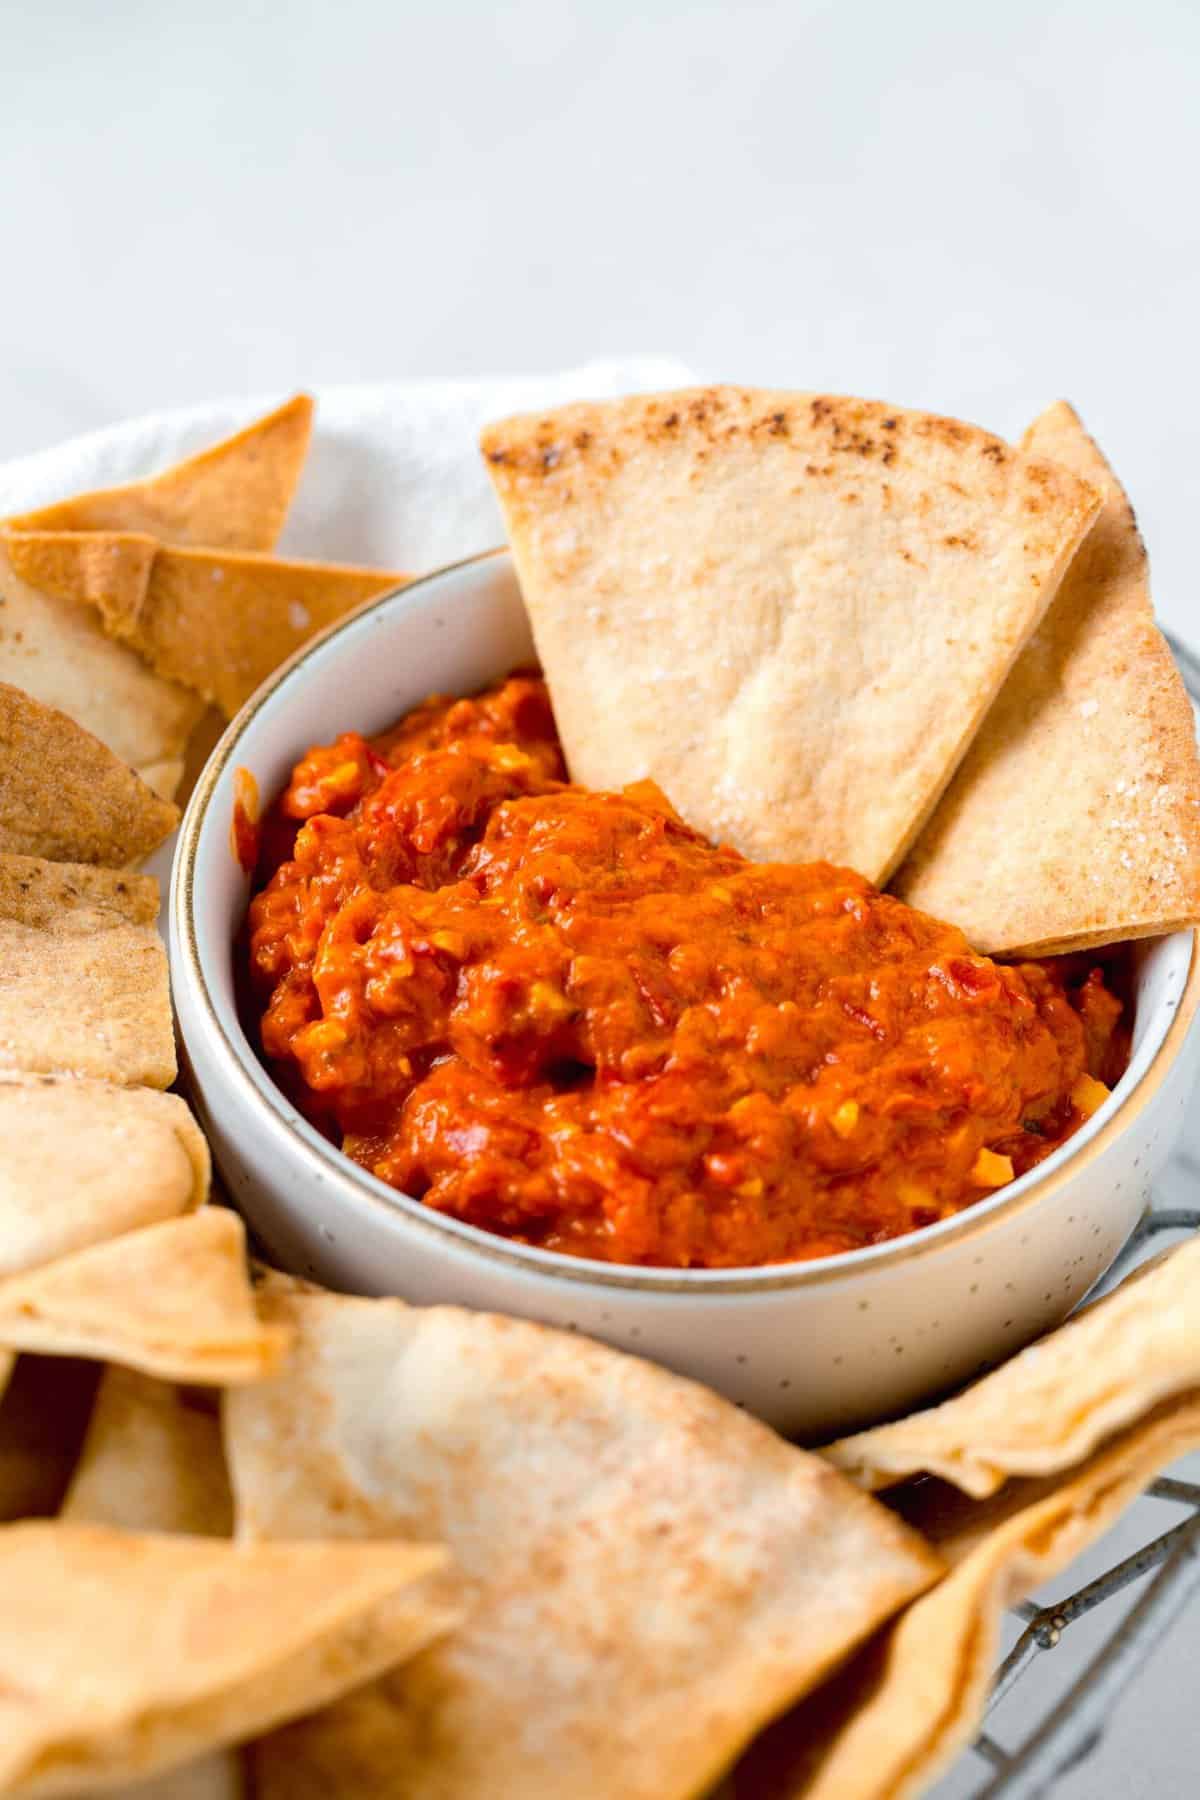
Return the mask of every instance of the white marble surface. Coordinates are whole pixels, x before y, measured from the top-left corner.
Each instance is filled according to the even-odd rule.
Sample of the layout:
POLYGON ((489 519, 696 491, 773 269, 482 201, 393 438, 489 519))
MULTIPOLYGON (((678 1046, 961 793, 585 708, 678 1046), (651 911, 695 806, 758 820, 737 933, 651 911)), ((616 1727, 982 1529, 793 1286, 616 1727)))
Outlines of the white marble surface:
MULTIPOLYGON (((1159 609, 1170 626, 1200 642, 1192 533, 1196 514, 1200 213, 1191 193, 1200 159, 1200 9, 1172 0, 1017 0, 987 8, 950 0, 682 4, 680 0, 468 0, 215 5, 208 0, 0 0, 4 196, 0 264, 0 459, 137 412, 213 397, 339 381, 551 369, 602 355, 646 349, 679 356, 704 375, 869 393, 958 413, 1012 434, 1059 393, 1075 400, 1130 487, 1151 548, 1159 609)), ((1196 1792, 1200 1729, 1193 1696, 1200 1618, 1187 1622, 1117 1720, 1100 1756, 1061 1785, 1062 1796, 1168 1800, 1196 1792)))

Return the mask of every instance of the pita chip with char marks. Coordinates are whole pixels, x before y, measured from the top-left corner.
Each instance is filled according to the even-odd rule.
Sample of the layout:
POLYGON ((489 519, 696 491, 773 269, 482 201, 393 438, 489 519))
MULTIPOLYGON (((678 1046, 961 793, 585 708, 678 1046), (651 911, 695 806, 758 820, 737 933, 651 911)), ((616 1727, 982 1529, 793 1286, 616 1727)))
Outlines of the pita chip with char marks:
POLYGON ((240 1539, 396 1533, 446 1541, 463 1581, 468 1611, 460 1630, 406 1667, 252 1748, 259 1800, 332 1800, 369 1793, 471 1800, 497 1795, 670 1800, 703 1792, 764 1722, 818 1682, 880 1622, 937 1578, 940 1566, 922 1541, 826 1466, 695 1384, 583 1338, 508 1318, 300 1291, 269 1277, 258 1293, 261 1315, 295 1333, 279 1376, 223 1400, 225 1440, 240 1539))
POLYGON ((150 877, 29 857, 0 855, 0 1071, 77 1074, 126 1085, 166 1088, 175 1077, 176 1063, 165 948, 154 926, 158 908, 158 884, 150 877))
POLYGON ((244 1228, 236 1214, 211 1205, 191 1214, 150 1225, 0 1281, 0 1349, 113 1362, 171 1381, 221 1386, 258 1381, 276 1369, 289 1343, 287 1329, 258 1320, 246 1265, 244 1228))
POLYGON ((31 855, 62 862, 91 863, 120 868, 138 863, 166 838, 179 820, 178 809, 155 794, 110 748, 67 715, 13 686, 0 682, 0 853, 31 855))
POLYGON ((691 825, 759 860, 839 862, 881 883, 904 858, 1101 508, 1100 493, 1069 470, 960 422, 855 399, 723 387, 570 406, 488 426, 481 443, 500 501, 573 780, 604 789, 653 778, 691 825))
POLYGON ((12 565, 0 530, 0 678, 73 719, 103 743, 162 799, 172 800, 182 776, 188 740, 204 713, 203 701, 187 689, 154 673, 133 649, 108 637, 95 611, 70 599, 56 598, 21 580, 12 565))
POLYGON ((73 496, 6 520, 11 529, 47 531, 116 531, 149 533, 165 543, 257 551, 271 550, 280 535, 308 452, 314 408, 311 396, 300 394, 228 438, 155 475, 110 489, 73 496))
POLYGON ((874 1638, 820 1691, 762 1735, 736 1769, 729 1784, 731 1800, 917 1800, 978 1733, 995 1666, 1002 1613, 1065 1568, 1104 1532, 1163 1469, 1200 1446, 1200 1389, 1166 1401, 1075 1470, 1040 1481, 1013 1481, 990 1501, 977 1503, 938 1483, 923 1483, 903 1493, 903 1515, 927 1536, 950 1565, 950 1574, 874 1638))
POLYGON ((977 949, 992 954, 1042 956, 1167 932, 1200 923, 1200 765, 1192 707, 1168 646, 1155 625, 1149 591, 1147 555, 1129 502, 1102 454, 1069 405, 1060 401, 1033 423, 1022 442, 1027 453, 1053 458, 1104 493, 1104 508, 1045 617, 1015 665, 934 815, 892 885, 905 902, 958 923, 977 949))
POLYGON ((23 581, 60 601, 94 608, 106 633, 136 650, 159 676, 189 687, 230 717, 275 668, 312 637, 360 605, 399 586, 409 577, 387 570, 281 559, 263 554, 165 546, 149 535, 130 533, 11 532, 3 540, 9 559, 23 581))

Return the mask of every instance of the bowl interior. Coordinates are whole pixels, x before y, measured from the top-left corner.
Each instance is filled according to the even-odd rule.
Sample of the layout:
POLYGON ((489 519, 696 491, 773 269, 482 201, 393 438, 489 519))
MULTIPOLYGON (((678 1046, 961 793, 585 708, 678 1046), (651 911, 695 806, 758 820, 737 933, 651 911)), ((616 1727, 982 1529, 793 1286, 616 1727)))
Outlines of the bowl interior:
MULTIPOLYGON (((236 770, 248 769, 265 804, 285 782, 297 757, 312 743, 331 741, 341 730, 381 731, 431 692, 469 693, 535 657, 532 637, 510 557, 498 552, 448 569, 373 603, 294 657, 233 720, 193 796, 183 825, 171 907, 178 942, 191 963, 230 1055, 230 1077, 253 1094, 254 1104, 281 1118, 318 1154, 400 1212, 415 1210, 459 1239, 496 1243, 476 1228, 433 1213, 349 1163, 296 1112, 264 1071, 241 1027, 235 997, 233 943, 247 904, 249 884, 230 843, 236 770)), ((1074 1137, 1031 1173, 959 1215, 920 1233, 929 1243, 1011 1202, 1070 1158, 1108 1123, 1154 1061, 1184 988, 1191 963, 1190 932, 1139 944, 1135 959, 1135 1014, 1131 1065, 1110 1099, 1074 1137)), ((788 1265, 797 1274, 884 1259, 913 1240, 899 1239, 811 1264, 788 1265)), ((511 1244, 510 1251, 547 1273, 569 1261, 577 1278, 587 1268, 611 1277, 614 1267, 511 1244)), ((756 1271, 683 1271, 687 1279, 703 1284, 746 1283, 756 1271)), ((621 1269, 622 1279, 679 1284, 680 1270, 621 1269)), ((761 1275, 776 1280, 784 1270, 775 1265, 761 1275)))

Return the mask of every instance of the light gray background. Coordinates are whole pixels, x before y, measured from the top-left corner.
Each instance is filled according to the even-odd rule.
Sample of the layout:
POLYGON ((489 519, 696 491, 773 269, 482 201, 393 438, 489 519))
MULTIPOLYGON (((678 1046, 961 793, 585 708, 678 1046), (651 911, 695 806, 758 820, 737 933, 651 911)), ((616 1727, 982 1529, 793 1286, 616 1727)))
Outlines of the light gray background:
MULTIPOLYGON (((280 0, 0 0, 0 459, 138 412, 226 394, 341 381, 549 369, 607 353, 649 350, 680 355, 702 375, 872 394, 960 414, 1012 435, 1051 397, 1073 398, 1129 485, 1151 549, 1159 609, 1168 624, 1200 641, 1193 538, 1200 506, 1196 335, 1200 329, 1200 7, 1183 0, 862 4, 526 0, 396 4, 375 0, 283 5, 280 0)), ((1184 1797, 1198 1789, 1197 1619, 1116 1721, 1101 1757, 1062 1785, 1064 1796, 1184 1797)))

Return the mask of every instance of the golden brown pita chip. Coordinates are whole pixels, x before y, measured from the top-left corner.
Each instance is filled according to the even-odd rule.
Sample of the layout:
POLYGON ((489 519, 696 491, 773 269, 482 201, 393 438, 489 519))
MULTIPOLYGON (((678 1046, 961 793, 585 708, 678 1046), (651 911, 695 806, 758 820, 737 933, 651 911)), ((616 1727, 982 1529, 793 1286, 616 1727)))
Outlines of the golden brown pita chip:
POLYGON ((203 703, 190 691, 155 674, 134 650, 109 638, 92 608, 44 594, 16 577, 0 534, 0 680, 7 681, 71 717, 109 747, 125 763, 135 769, 153 791, 168 801, 176 791, 191 730, 203 714, 203 703))
POLYGON ((70 1076, 0 1076, 0 1279, 199 1206, 208 1197, 209 1157, 206 1141, 183 1100, 154 1090, 125 1088, 70 1076))
POLYGON ((1200 1397, 1194 1392, 1161 1407, 1056 1486, 1053 1482, 1019 1482, 984 1507, 960 1500, 941 1517, 940 1496, 930 1496, 911 1513, 953 1566, 945 1580, 911 1607, 816 1695, 765 1734, 742 1761, 731 1784, 733 1800, 907 1800, 924 1793, 978 1731, 995 1662, 1002 1611, 1064 1568, 1101 1534, 1164 1467, 1200 1445, 1200 1397))
POLYGON ((838 1441, 823 1453, 862 1487, 878 1490, 921 1472, 937 1475, 975 1497, 989 1496, 1013 1476, 1047 1476, 1079 1463, 1107 1438, 1169 1397, 1200 1384, 1200 1241, 1195 1239, 1125 1281, 1116 1290, 957 1395, 936 1407, 838 1441))
POLYGON ((312 429, 313 401, 302 393, 243 430, 155 476, 114 488, 71 497, 6 521, 17 529, 57 531, 121 531, 149 533, 167 543, 269 551, 280 534, 307 454, 312 429))
POLYGON ((1011 449, 972 425, 854 399, 718 388, 573 406, 488 427, 481 442, 498 492, 573 779, 604 789, 651 777, 691 824, 761 860, 833 860, 881 881, 897 864, 923 824, 1099 509, 1100 496, 1068 471, 1011 449))
POLYGON ((154 538, 129 534, 11 534, 6 541, 11 563, 27 583, 62 600, 95 606, 106 631, 135 648, 159 675, 191 687, 230 716, 271 672, 305 642, 361 604, 395 588, 408 578, 385 570, 283 560, 271 556, 161 547, 154 538))
POLYGON ((988 953, 1046 954, 1170 931, 1200 922, 1200 766, 1192 708, 1168 647, 1153 623, 1147 559, 1130 504, 1103 456, 1067 403, 1059 403, 1036 420, 1022 448, 1072 469, 1104 494, 1104 511, 984 721, 949 789, 893 885, 906 902, 959 923, 977 948, 988 953))
POLYGON ((165 1087, 175 1078, 176 1064, 165 949, 151 920, 157 912, 157 884, 151 878, 27 857, 0 856, 0 1070, 40 1073, 69 1072, 123 1084, 165 1087))
POLYGON ((61 1504, 81 1450, 101 1372, 95 1363, 66 1357, 46 1357, 0 1352, 0 1365, 8 1364, 11 1370, 6 1389, 0 1381, 0 1524, 25 1517, 54 1515, 61 1504))
POLYGON ((178 821, 178 809, 160 798, 102 742, 71 719, 15 687, 0 682, 0 852, 40 856, 54 860, 122 867, 139 861, 164 840, 178 821))
POLYGON ((241 1537, 434 1534, 447 1543, 465 1584, 469 1616, 453 1638, 339 1707, 289 1728, 253 1752, 260 1799, 388 1795, 609 1797, 664 1800, 701 1791, 764 1720, 819 1680, 854 1643, 937 1575, 924 1544, 824 1465, 698 1386, 585 1339, 502 1317, 276 1290, 269 1281, 258 1297, 265 1318, 295 1330, 294 1347, 277 1379, 224 1401, 226 1446, 241 1537))
POLYGON ((0 1631, 0 1792, 15 1796, 67 1795, 149 1775, 319 1705, 419 1649, 455 1618, 432 1579, 445 1567, 445 1554, 432 1545, 307 1543, 242 1545, 206 1538, 125 1532, 97 1525, 55 1521, 0 1529, 0 1567, 6 1601, 0 1631))
POLYGON ((245 1262, 245 1232, 236 1214, 208 1206, 195 1213, 149 1226, 0 1282, 0 1348, 113 1361, 168 1380, 217 1385, 257 1381, 276 1368, 287 1347, 287 1331, 258 1320, 245 1262))

